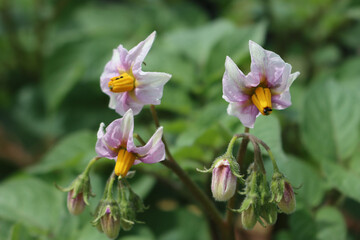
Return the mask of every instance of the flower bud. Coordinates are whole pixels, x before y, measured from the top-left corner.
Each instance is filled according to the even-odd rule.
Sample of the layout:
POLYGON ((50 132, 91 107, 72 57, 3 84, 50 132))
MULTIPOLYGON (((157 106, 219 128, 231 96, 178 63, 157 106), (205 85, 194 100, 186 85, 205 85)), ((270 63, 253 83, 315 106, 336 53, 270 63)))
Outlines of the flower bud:
POLYGON ((70 190, 68 193, 67 202, 67 207, 70 213, 74 215, 78 215, 82 213, 85 207, 85 203, 83 198, 83 194, 82 192, 75 195, 74 190, 70 190))
POLYGON ((277 217, 277 208, 275 204, 271 203, 265 205, 261 207, 261 212, 260 216, 265 220, 267 224, 272 225, 276 223, 277 217))
POLYGON ((243 227, 248 230, 252 229, 255 225, 257 221, 253 206, 251 204, 246 210, 242 211, 241 215, 241 219, 243 227))
POLYGON ((90 196, 96 196, 92 193, 91 189, 90 178, 88 174, 83 173, 79 175, 78 175, 76 179, 66 188, 61 187, 56 184, 55 185, 59 190, 64 192, 68 192, 67 201, 67 206, 70 213, 74 215, 78 215, 82 213, 85 207, 85 205, 89 205, 89 204, 88 200, 90 196))
POLYGON ((285 213, 288 214, 290 214, 294 212, 296 208, 296 201, 292 186, 291 185, 288 181, 285 181, 284 188, 284 190, 282 198, 278 204, 277 204, 280 210, 285 213))
POLYGON ((106 198, 106 199, 101 200, 96 209, 95 215, 95 219, 92 222, 93 226, 95 226, 100 232, 104 232, 109 238, 114 239, 117 237, 120 231, 120 218, 121 220, 120 210, 118 204, 114 199, 110 198, 106 198))
POLYGON ((134 224, 135 224, 136 214, 134 207, 132 203, 128 201, 122 201, 121 204, 121 210, 120 208, 121 214, 121 226, 123 230, 127 231, 131 230, 134 224))
POLYGON ((129 195, 130 193, 129 197, 129 201, 131 202, 135 212, 144 212, 148 207, 145 206, 140 196, 139 196, 131 190, 130 189, 129 195))
POLYGON ((218 201, 226 201, 230 199, 234 194, 235 193, 237 180, 236 176, 232 173, 229 161, 228 162, 227 158, 222 158, 224 159, 219 159, 219 160, 214 167, 212 173, 212 178, 211 189, 214 199, 218 201))
POLYGON ((102 229, 105 234, 111 239, 115 239, 118 235, 119 234, 121 225, 120 224, 120 214, 119 214, 110 210, 114 208, 109 205, 106 208, 105 214, 100 218, 101 226, 102 229))

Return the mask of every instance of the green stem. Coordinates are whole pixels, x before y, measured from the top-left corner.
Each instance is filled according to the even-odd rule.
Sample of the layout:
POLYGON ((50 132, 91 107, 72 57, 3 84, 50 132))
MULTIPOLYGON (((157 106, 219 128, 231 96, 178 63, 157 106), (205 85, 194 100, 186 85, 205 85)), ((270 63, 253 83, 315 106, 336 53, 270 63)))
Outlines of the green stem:
POLYGON ((83 173, 84 175, 88 175, 90 170, 91 170, 91 168, 95 162, 101 158, 102 157, 94 157, 88 164, 83 173))
POLYGON ((274 172, 279 172, 279 169, 273 154, 269 146, 264 142, 261 139, 254 137, 258 143, 260 143, 265 149, 267 151, 272 162, 273 168, 274 168, 274 172))
POLYGON ((166 159, 160 163, 162 163, 162 164, 173 171, 179 178, 188 189, 193 196, 197 199, 204 211, 203 212, 209 216, 215 223, 219 228, 222 233, 223 237, 227 235, 226 230, 224 226, 223 220, 221 215, 213 203, 207 196, 191 179, 183 170, 177 163, 176 161, 171 161, 166 159))
POLYGON ((262 158, 261 151, 259 146, 257 142, 254 138, 254 136, 250 135, 249 134, 249 138, 252 144, 253 144, 254 150, 254 155, 255 163, 260 169, 263 174, 266 174, 266 172, 262 158))
POLYGON ((234 135, 236 136, 233 136, 229 144, 228 143, 228 147, 227 150, 225 154, 228 155, 232 156, 230 155, 232 155, 233 147, 233 146, 235 142, 238 138, 238 136, 234 135))
POLYGON ((112 192, 113 184, 116 178, 115 172, 113 171, 109 179, 106 187, 107 195, 107 199, 112 199, 113 197, 112 192))
MULTIPOLYGON (((236 193, 228 202, 227 206, 226 215, 226 222, 227 228, 233 239, 234 237, 234 212, 231 210, 235 208, 236 201, 237 195, 236 193)), ((237 158, 236 158, 240 168, 240 172, 242 170, 244 166, 243 165, 249 139, 247 137, 243 137, 240 147, 238 151, 237 158)), ((231 143, 234 144, 235 140, 239 138, 240 137, 239 135, 235 135, 232 139, 229 144, 228 151, 231 143)), ((250 128, 245 127, 244 132, 245 134, 249 133, 250 128)))
MULTIPOLYGON (((160 126, 159 119, 157 113, 157 112, 154 105, 150 105, 150 108, 151 112, 156 128, 159 128, 160 126)), ((172 155, 168 147, 167 141, 166 140, 163 134, 162 139, 163 143, 164 143, 166 155, 169 160, 171 161, 175 161, 175 160, 172 155)))

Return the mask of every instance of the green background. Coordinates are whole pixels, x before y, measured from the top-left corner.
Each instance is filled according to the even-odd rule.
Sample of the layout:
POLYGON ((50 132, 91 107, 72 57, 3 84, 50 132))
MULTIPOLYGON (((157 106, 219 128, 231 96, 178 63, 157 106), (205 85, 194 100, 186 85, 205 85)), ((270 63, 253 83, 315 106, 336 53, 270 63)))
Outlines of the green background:
MULTIPOLYGON (((97 240, 107 238, 90 225, 91 215, 102 194, 104 184, 114 165, 113 161, 101 161, 91 172, 92 187, 97 197, 91 200, 91 206, 79 217, 71 216, 66 210, 66 194, 54 188, 54 182, 66 187, 95 155, 96 131, 101 121, 107 124, 120 116, 107 107, 109 99, 99 88, 99 78, 115 47, 122 43, 129 50, 156 29, 158 35, 146 59, 145 71, 162 71, 174 75, 165 86, 161 105, 156 107, 173 155, 179 163, 210 197, 210 175, 196 172, 196 168, 209 167, 214 159, 223 153, 232 135, 244 131, 237 118, 226 115, 227 104, 222 98, 221 80, 226 56, 230 56, 246 74, 249 70, 250 62, 248 41, 253 40, 267 49, 277 53, 297 71, 302 72, 291 88, 293 106, 283 111, 276 111, 269 117, 259 116, 251 133, 263 140, 272 148, 280 169, 297 189, 297 211, 291 215, 280 214, 275 226, 262 229, 257 227, 251 232, 242 231, 248 239, 255 239, 260 234, 265 239, 353 240, 360 238, 360 106, 360 3, 355 0, 273 0, 179 1, 141 0, 131 1, 1 0, 0 6, 0 240, 51 239, 97 240)), ((151 208, 137 218, 147 224, 138 224, 129 232, 121 232, 119 240, 145 240, 150 239, 171 240, 211 239, 211 227, 174 174, 160 164, 140 165, 136 166, 137 174, 129 183, 151 208)), ((155 130, 148 105, 135 119, 135 131, 148 140, 155 130)), ((264 153, 269 178, 272 172, 269 160, 264 153)), ((252 162, 252 150, 249 146, 247 160, 252 162)), ((217 203, 218 209, 225 210, 225 204, 217 203)))

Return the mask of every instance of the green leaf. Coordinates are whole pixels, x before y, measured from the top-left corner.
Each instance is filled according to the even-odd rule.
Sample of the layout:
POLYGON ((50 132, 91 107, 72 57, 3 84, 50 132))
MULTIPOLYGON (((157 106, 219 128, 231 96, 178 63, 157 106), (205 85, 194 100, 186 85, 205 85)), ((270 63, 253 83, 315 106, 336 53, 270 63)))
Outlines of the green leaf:
POLYGON ((0 185, 0 217, 6 219, 24 224, 26 226, 36 227, 38 229, 42 231, 48 232, 58 224, 61 211, 63 208, 63 202, 61 197, 62 193, 56 189, 53 185, 49 185, 35 178, 29 177, 20 177, 12 179, 8 179, 0 185))
POLYGON ((176 212, 176 216, 177 220, 176 228, 168 230, 167 232, 159 237, 159 240, 174 240, 195 239, 210 239, 207 223, 204 220, 204 218, 198 216, 191 212, 187 210, 181 209, 176 212))
POLYGON ((322 165, 326 178, 326 179, 331 186, 344 194, 349 197, 359 202, 360 202, 360 177, 354 173, 336 164, 329 162, 327 163, 322 165))
POLYGON ((29 172, 37 174, 46 173, 57 170, 61 169, 70 168, 76 168, 82 170, 93 157, 96 156, 95 150, 96 134, 92 132, 88 131, 80 131, 72 134, 68 136, 62 140, 52 149, 45 156, 37 165, 28 169, 29 172))
POLYGON ((317 228, 316 239, 317 240, 345 240, 346 238, 346 225, 343 217, 341 213, 337 209, 333 207, 328 206, 322 208, 317 211, 315 218, 317 228))
POLYGON ((343 87, 331 79, 314 84, 308 92, 305 100, 303 117, 301 126, 302 139, 306 148, 315 159, 323 161, 343 161, 351 156, 358 145, 359 139, 359 132, 360 108, 354 106, 354 99, 356 99, 356 90, 343 87))
POLYGON ((232 31, 227 33, 222 36, 221 40, 214 46, 209 56, 205 72, 205 76, 206 82, 213 81, 218 81, 223 74, 225 70, 224 64, 226 56, 230 56, 234 62, 238 63, 244 59, 249 59, 250 56, 249 51, 249 40, 252 40, 256 42, 261 45, 263 43, 266 31, 266 23, 261 23, 243 27, 234 27, 232 31))
POLYGON ((314 218, 313 218, 309 212, 304 210, 299 210, 301 211, 297 211, 291 215, 290 216, 290 221, 289 221, 291 232, 292 238, 290 239, 295 240, 315 240, 316 232, 316 226, 314 218))
POLYGON ((11 231, 10 235, 8 239, 11 240, 26 240, 35 239, 35 238, 30 236, 27 229, 22 225, 18 223, 18 224, 13 225, 10 231, 11 231))

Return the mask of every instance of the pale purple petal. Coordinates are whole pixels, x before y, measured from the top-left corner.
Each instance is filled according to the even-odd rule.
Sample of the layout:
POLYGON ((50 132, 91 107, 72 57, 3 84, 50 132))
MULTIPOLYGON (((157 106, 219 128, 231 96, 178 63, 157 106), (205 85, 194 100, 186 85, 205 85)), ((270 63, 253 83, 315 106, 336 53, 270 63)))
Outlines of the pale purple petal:
POLYGON ((123 147, 127 147, 127 145, 133 145, 133 128, 134 126, 132 110, 130 108, 125 114, 123 118, 117 119, 111 122, 104 133, 104 128, 105 124, 101 123, 97 136, 98 139, 95 148, 98 156, 112 159, 116 159, 117 155, 117 149, 122 146, 123 147))
POLYGON ((133 115, 137 115, 140 112, 144 105, 137 99, 134 93, 134 91, 130 92, 118 93, 116 99, 116 112, 120 114, 120 115, 124 115, 127 110, 132 109, 133 113, 133 115))
POLYGON ((266 80, 268 87, 272 88, 275 85, 280 81, 285 64, 279 55, 271 51, 266 50, 256 43, 250 40, 249 42, 249 46, 251 58, 251 73, 250 75, 254 78, 261 80, 266 80))
POLYGON ((105 124, 103 123, 101 123, 97 134, 97 138, 98 138, 95 148, 96 152, 99 157, 104 157, 112 159, 116 158, 117 154, 109 149, 108 144, 106 143, 104 138, 105 134, 104 130, 105 124))
POLYGON ((272 103, 272 105, 273 109, 277 109, 279 110, 284 109, 290 106, 291 106, 291 98, 290 91, 288 90, 278 95, 273 95, 271 99, 272 103))
POLYGON ((259 80, 266 74, 266 67, 265 69, 266 61, 266 55, 265 51, 261 46, 254 42, 250 40, 249 43, 249 47, 251 59, 251 72, 255 78, 256 77, 260 79, 259 80))
POLYGON ((135 147, 134 145, 132 149, 128 148, 129 151, 132 152, 139 154, 140 156, 138 160, 144 163, 155 163, 161 161, 165 159, 165 149, 164 144, 162 141, 163 128, 161 126, 154 134, 150 139, 146 145, 141 147, 135 147))
POLYGON ((278 85, 271 89, 273 95, 274 94, 280 94, 285 91, 288 91, 290 87, 294 81, 299 75, 301 73, 297 72, 290 74, 291 72, 291 66, 290 64, 286 64, 284 70, 281 80, 278 85))
POLYGON ((120 138, 122 143, 123 144, 127 143, 126 144, 130 141, 132 141, 133 137, 134 122, 133 113, 132 109, 129 109, 125 114, 122 119, 122 121, 120 125, 121 133, 122 133, 120 138))
POLYGON ((152 45, 154 41, 156 33, 155 31, 149 35, 145 40, 141 42, 136 46, 130 50, 128 56, 127 54, 126 60, 127 62, 131 62, 133 66, 134 65, 136 64, 141 66, 152 45))
POLYGON ((145 72, 139 71, 141 72, 137 72, 137 86, 134 91, 136 99, 144 105, 151 104, 156 105, 160 104, 163 93, 163 88, 165 84, 171 77, 171 75, 166 73, 154 72, 145 72))
POLYGON ((253 128, 256 118, 260 113, 256 106, 254 105, 249 101, 244 103, 239 103, 233 102, 229 104, 227 111, 229 115, 232 115, 238 117, 239 119, 245 127, 253 128))
POLYGON ((250 96, 246 93, 248 89, 253 86, 257 86, 260 82, 254 82, 250 81, 249 82, 247 78, 232 60, 228 55, 225 62, 225 72, 222 79, 223 87, 223 97, 226 101, 231 102, 238 102, 248 100, 250 96))

